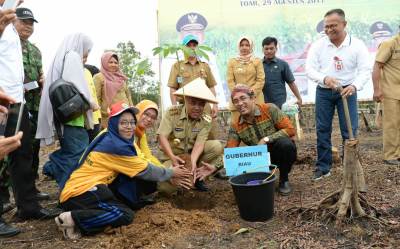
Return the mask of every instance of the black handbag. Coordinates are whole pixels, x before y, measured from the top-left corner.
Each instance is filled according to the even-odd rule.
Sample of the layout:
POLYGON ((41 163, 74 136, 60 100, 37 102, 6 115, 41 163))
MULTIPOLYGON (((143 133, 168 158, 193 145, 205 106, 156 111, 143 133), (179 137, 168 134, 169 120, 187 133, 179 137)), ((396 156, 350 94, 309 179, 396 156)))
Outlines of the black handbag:
POLYGON ((61 78, 53 82, 49 88, 49 96, 50 100, 53 110, 54 118, 54 122, 56 129, 57 134, 59 138, 63 137, 61 130, 61 124, 65 124, 74 119, 82 115, 90 109, 90 105, 88 101, 79 91, 75 86, 75 85, 62 79, 64 69, 65 57, 68 53, 68 51, 64 57, 61 74, 61 78))

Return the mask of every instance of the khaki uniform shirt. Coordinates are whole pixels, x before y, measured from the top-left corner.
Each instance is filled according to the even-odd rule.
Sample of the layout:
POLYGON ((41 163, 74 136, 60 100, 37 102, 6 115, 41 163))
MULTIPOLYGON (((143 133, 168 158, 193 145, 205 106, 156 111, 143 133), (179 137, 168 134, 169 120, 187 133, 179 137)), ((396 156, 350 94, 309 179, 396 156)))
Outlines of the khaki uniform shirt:
POLYGON ((120 101, 124 101, 127 105, 133 106, 131 95, 129 89, 126 84, 117 92, 112 101, 112 103, 107 103, 105 95, 104 77, 102 73, 97 73, 93 78, 96 90, 96 93, 101 112, 102 122, 101 122, 103 127, 107 127, 108 117, 108 108, 113 104, 120 101))
POLYGON ((185 141, 185 137, 188 136, 188 147, 189 153, 193 147, 196 142, 203 143, 207 141, 209 133, 211 129, 211 117, 205 113, 199 120, 186 119, 186 111, 183 105, 179 105, 168 108, 161 121, 157 134, 162 135, 168 138, 169 143, 174 154, 177 155, 184 153, 185 141), (188 129, 186 132, 186 125, 188 123, 188 129))
POLYGON ((186 61, 177 62, 172 66, 168 82, 168 87, 178 89, 183 86, 190 82, 199 77, 203 78, 205 81, 207 86, 210 88, 215 87, 216 83, 215 79, 208 64, 204 62, 197 62, 193 66, 189 61, 185 60, 186 61))
POLYGON ((400 33, 398 35, 389 40, 382 42, 380 46, 376 55, 376 61, 384 64, 383 70, 381 75, 380 84, 383 94, 385 98, 390 98, 400 100, 400 33))
MULTIPOLYGON (((235 85, 240 84, 244 84, 248 86, 254 90, 256 98, 256 103, 260 104, 264 103, 264 97, 262 92, 265 82, 265 75, 262 61, 260 59, 256 58, 252 60, 248 63, 243 63, 235 58, 231 58, 228 63, 227 74, 227 83, 231 92, 235 86, 235 85)), ((230 103, 231 110, 235 110, 235 109, 232 103, 230 103)))

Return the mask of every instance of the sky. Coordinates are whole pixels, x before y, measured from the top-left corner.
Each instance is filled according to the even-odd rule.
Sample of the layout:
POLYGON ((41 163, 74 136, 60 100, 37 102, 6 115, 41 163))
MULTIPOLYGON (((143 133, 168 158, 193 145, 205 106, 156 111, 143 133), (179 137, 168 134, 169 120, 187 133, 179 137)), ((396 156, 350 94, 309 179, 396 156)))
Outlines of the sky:
POLYGON ((35 24, 35 32, 29 40, 38 46, 42 53, 45 76, 50 62, 54 56, 58 47, 66 35, 76 32, 82 32, 88 35, 94 41, 94 46, 88 58, 88 63, 100 67, 100 58, 105 49, 115 49, 119 42, 132 41, 137 49, 144 58, 149 58, 153 65, 153 69, 157 74, 158 68, 158 57, 152 56, 152 48, 158 46, 157 21, 157 0, 114 0, 110 1, 102 0, 25 0, 21 7, 26 7, 32 10, 35 19, 39 22, 35 24))

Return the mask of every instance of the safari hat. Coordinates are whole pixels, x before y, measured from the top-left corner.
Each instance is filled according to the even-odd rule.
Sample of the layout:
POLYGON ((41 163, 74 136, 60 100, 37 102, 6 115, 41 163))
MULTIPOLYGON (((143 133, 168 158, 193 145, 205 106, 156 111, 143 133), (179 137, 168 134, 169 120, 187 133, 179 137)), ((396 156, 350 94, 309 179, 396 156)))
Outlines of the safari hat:
POLYGON ((204 79, 200 78, 195 79, 176 91, 173 95, 182 96, 187 96, 191 97, 205 100, 208 102, 212 103, 217 104, 218 102, 216 98, 209 88, 207 86, 204 79))

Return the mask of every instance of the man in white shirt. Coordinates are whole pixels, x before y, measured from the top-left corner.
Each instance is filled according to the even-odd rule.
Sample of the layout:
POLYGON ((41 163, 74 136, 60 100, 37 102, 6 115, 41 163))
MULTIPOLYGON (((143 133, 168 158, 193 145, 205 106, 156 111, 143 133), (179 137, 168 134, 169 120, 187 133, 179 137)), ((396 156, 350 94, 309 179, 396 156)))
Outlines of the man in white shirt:
MULTIPOLYGON (((25 108, 22 115, 20 129, 23 133, 20 147, 9 154, 9 167, 14 195, 17 207, 17 218, 22 220, 51 218, 57 215, 57 214, 40 206, 36 198, 35 185, 35 176, 31 168, 32 162, 32 147, 30 138, 31 134, 28 112, 25 108)), ((24 103, 24 92, 23 88, 24 74, 22 54, 22 50, 18 33, 10 22, 15 21, 15 10, 4 10, 0 7, 0 45, 0 87, 7 95, 14 99, 16 103, 24 103)), ((0 236, 11 236, 16 234, 20 231, 9 226, 0 219, 0 236)), ((5 135, 6 137, 14 135, 12 130, 16 128, 14 125, 6 126, 5 135)), ((5 0, 0 0, 0 6, 3 6, 5 0)), ((8 122, 17 120, 11 120, 9 115, 8 122)))
POLYGON ((347 97, 353 133, 356 137, 358 125, 357 93, 369 79, 370 75, 370 69, 369 56, 367 48, 363 42, 347 33, 345 29, 347 24, 344 11, 340 9, 334 9, 327 12, 324 17, 324 28, 326 35, 313 43, 309 51, 306 64, 306 69, 307 75, 310 79, 318 84, 316 92, 316 99, 315 103, 316 113, 317 147, 317 159, 316 168, 313 179, 318 180, 329 176, 332 163, 331 141, 332 121, 336 107, 338 113, 341 133, 343 141, 348 138, 347 125, 346 127, 343 104, 341 97, 343 96, 347 97), (340 93, 335 90, 337 86, 342 86, 343 90, 340 93))

